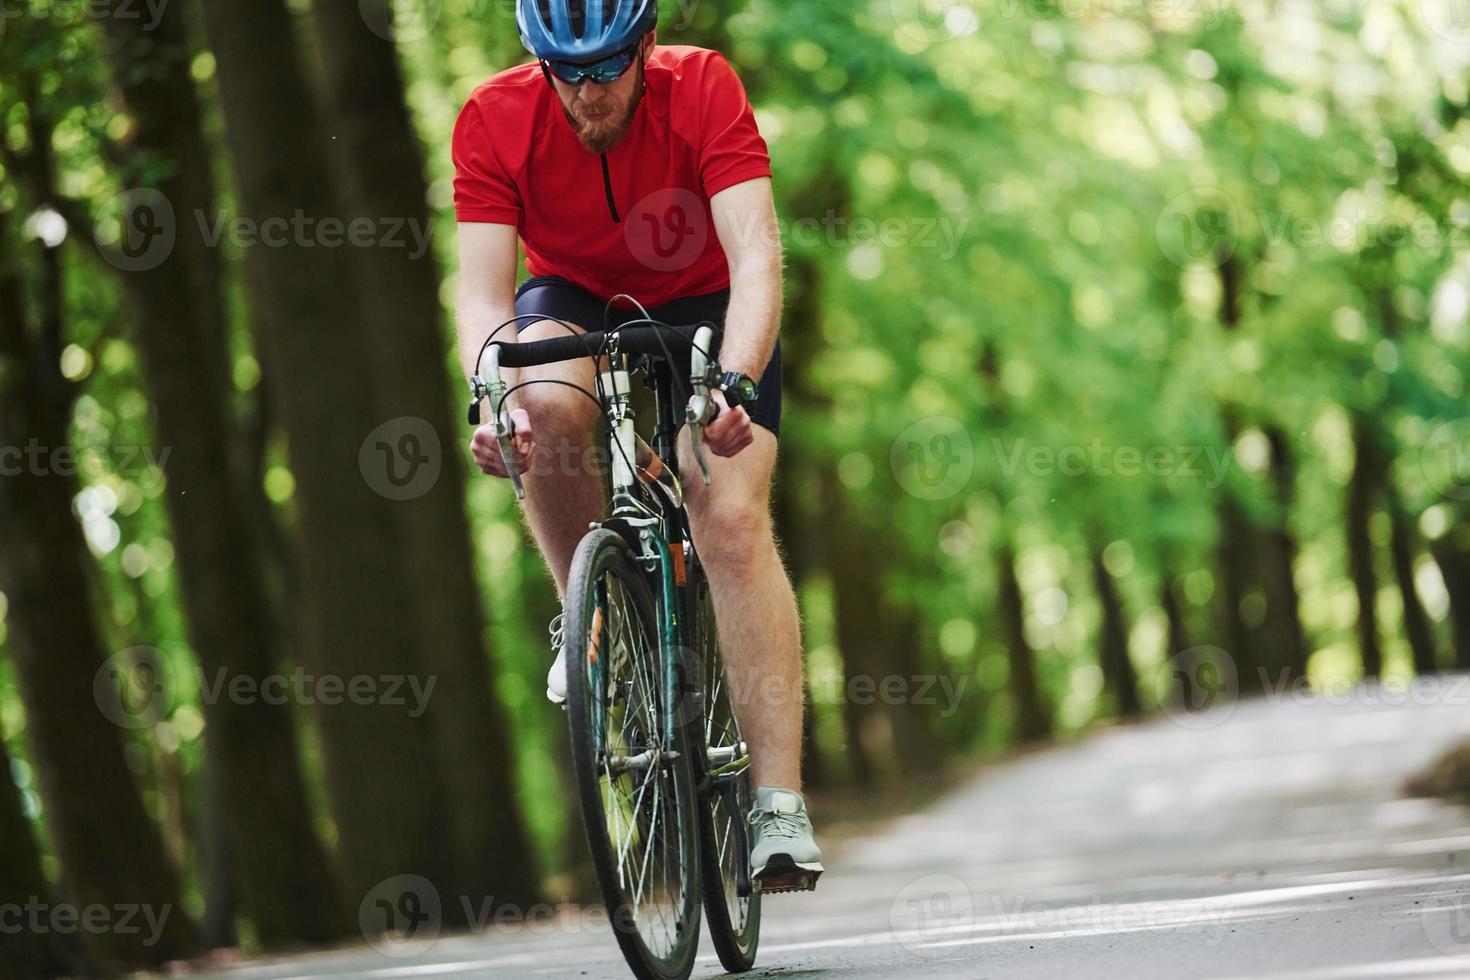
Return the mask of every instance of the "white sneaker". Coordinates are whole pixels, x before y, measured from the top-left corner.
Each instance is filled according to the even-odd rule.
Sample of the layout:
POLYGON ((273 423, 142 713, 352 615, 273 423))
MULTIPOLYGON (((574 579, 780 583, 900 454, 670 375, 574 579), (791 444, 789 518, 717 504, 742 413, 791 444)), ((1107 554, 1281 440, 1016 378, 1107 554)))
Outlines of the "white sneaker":
POLYGON ((546 696, 553 704, 564 705, 567 698, 567 684, 565 654, 563 639, 564 626, 562 614, 558 613, 548 626, 552 647, 557 655, 548 673, 546 696))
POLYGON ((821 852, 814 840, 803 797, 794 791, 775 787, 758 787, 756 800, 749 816, 754 841, 751 856, 752 878, 762 893, 812 891, 824 870, 821 860, 821 852))

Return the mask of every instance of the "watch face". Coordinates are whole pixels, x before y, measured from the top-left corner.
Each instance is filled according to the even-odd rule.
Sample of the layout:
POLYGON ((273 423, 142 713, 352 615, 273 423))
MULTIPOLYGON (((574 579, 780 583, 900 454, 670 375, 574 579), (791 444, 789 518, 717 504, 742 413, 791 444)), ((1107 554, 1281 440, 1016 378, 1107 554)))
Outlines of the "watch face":
POLYGON ((756 383, 746 375, 731 372, 726 376, 725 383, 727 395, 732 394, 742 403, 755 401, 758 395, 758 389, 756 383))

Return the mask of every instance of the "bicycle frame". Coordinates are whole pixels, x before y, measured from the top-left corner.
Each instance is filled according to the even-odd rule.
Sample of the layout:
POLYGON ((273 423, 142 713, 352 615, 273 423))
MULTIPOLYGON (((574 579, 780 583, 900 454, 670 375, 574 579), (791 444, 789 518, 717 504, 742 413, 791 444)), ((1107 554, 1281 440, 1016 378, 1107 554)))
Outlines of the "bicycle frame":
MULTIPOLYGON (((501 362, 518 367, 595 357, 596 393, 589 391, 607 421, 609 515, 591 526, 572 563, 561 654, 568 662, 568 707, 578 791, 604 902, 614 916, 643 907, 643 878, 630 893, 622 832, 615 848, 608 827, 638 820, 647 785, 668 785, 671 798, 691 803, 646 818, 669 823, 646 840, 677 841, 677 854, 660 857, 660 868, 672 860, 679 888, 667 896, 681 922, 695 924, 695 934, 645 935, 636 918, 621 920, 617 940, 639 976, 690 969, 698 940, 699 904, 709 911, 710 932, 722 962, 732 970, 750 969, 759 940, 759 906, 749 860, 750 760, 718 649, 709 585, 694 544, 679 473, 679 422, 689 426, 693 456, 707 485, 711 476, 703 451, 703 426, 720 411, 712 396, 718 388, 719 366, 708 354, 716 339, 713 326, 673 327, 646 318, 647 328, 625 328, 532 342, 531 348, 485 342, 471 385, 470 424, 480 426, 483 402, 488 399, 501 460, 523 500, 507 398, 530 378, 510 387, 501 374, 501 362), (632 592, 638 620, 657 636, 627 633, 625 642, 599 656, 599 638, 613 599, 608 573, 632 592), (652 445, 638 438, 631 382, 641 372, 654 395, 652 445), (690 347, 691 396, 681 421, 674 351, 690 347), (609 803, 628 773, 636 772, 637 797, 609 803), (606 730, 619 703, 624 704, 620 736, 606 730), (630 708, 639 714, 632 737, 626 728, 630 708)), ((646 869, 654 851, 648 850, 638 866, 646 869)))
MULTIPOLYGON (((665 705, 678 705, 680 651, 692 649, 693 598, 686 586, 692 539, 683 508, 677 453, 677 408, 672 390, 672 365, 659 358, 647 374, 654 394, 656 419, 652 449, 673 480, 673 494, 649 492, 660 506, 656 512, 638 497, 637 438, 631 401, 631 376, 627 355, 619 351, 614 333, 606 350, 607 369, 599 373, 598 391, 609 426, 612 507, 610 516, 600 524, 622 535, 642 565, 659 573, 663 680, 665 705)), ((475 396, 490 399, 495 435, 519 500, 526 496, 520 476, 513 464, 512 429, 505 403, 509 388, 501 374, 499 344, 487 345, 471 388, 475 396)), ((708 377, 711 362, 707 355, 715 336, 707 325, 696 332, 691 355, 691 381, 695 394, 684 419, 690 427, 697 461, 707 484, 709 476, 702 449, 701 429, 713 412, 708 377)), ((678 712, 666 711, 664 738, 672 745, 678 712)), ((697 774, 703 776, 707 767, 700 764, 697 774)))
MULTIPOLYGON (((678 413, 673 384, 673 365, 666 359, 654 357, 647 371, 647 386, 653 390, 655 423, 651 449, 673 485, 636 471, 638 440, 631 403, 631 378, 627 355, 618 350, 616 334, 611 334, 607 348, 599 352, 608 362, 598 377, 598 395, 609 426, 608 446, 611 472, 611 514, 599 525, 621 534, 642 566, 658 573, 662 696, 666 707, 663 719, 665 744, 674 745, 681 704, 680 669, 690 674, 690 689, 708 697, 685 652, 694 649, 699 598, 697 582, 690 582, 689 569, 699 565, 683 504, 677 451, 678 413), (659 487, 640 495, 639 482, 659 487), (641 498, 650 497, 659 504, 656 511, 641 498)), ((691 350, 691 398, 683 420, 690 429, 693 453, 706 485, 711 479, 703 451, 702 428, 717 411, 711 392, 711 367, 718 368, 708 356, 715 335, 707 325, 696 332, 691 350)), ((471 385, 476 396, 490 398, 496 436, 518 497, 524 499, 524 488, 514 467, 509 414, 504 410, 508 388, 501 375, 499 345, 489 344, 482 358, 481 373, 471 385)), ((745 742, 711 755, 701 723, 691 744, 701 746, 694 768, 699 793, 720 792, 733 804, 733 779, 751 763, 745 742)), ((747 868, 742 868, 738 893, 748 896, 751 888, 747 868)), ((744 848, 745 827, 737 824, 744 848)), ((705 704, 700 703, 699 720, 703 721, 705 704)))
MULTIPOLYGON (((667 361, 655 360, 647 375, 655 400, 655 425, 652 449, 674 481, 674 499, 663 493, 649 493, 660 505, 660 513, 655 516, 636 494, 639 479, 634 467, 637 457, 637 439, 631 402, 631 379, 626 356, 614 349, 609 356, 609 369, 600 376, 599 391, 603 394, 609 427, 612 513, 603 525, 621 533, 644 564, 658 570, 665 705, 678 705, 680 693, 681 652, 692 649, 692 610, 687 592, 688 542, 693 543, 682 505, 677 450, 677 412, 672 390, 672 366, 667 361)), ((701 350, 708 350, 713 340, 712 331, 704 327, 696 336, 693 363, 696 387, 702 383, 706 366, 701 350)), ((664 713, 664 738, 672 745, 679 712, 671 710, 664 713)), ((702 407, 688 419, 691 425, 702 425, 707 408, 702 407)))
MULTIPOLYGON (((690 580, 689 570, 700 566, 682 503, 682 491, 677 491, 677 500, 656 493, 662 512, 661 535, 643 534, 656 549, 662 568, 662 602, 666 627, 665 664, 669 679, 669 705, 678 704, 677 673, 681 651, 693 651, 699 599, 697 583, 690 580), (676 591, 682 594, 682 604, 676 600, 676 591)), ((733 779, 751 763, 744 741, 714 757, 704 739, 704 703, 700 702, 695 744, 700 748, 695 766, 698 793, 718 792, 725 796, 729 809, 738 812, 733 779)), ((691 447, 706 486, 711 481, 702 450, 702 427, 715 411, 709 386, 709 360, 706 355, 713 341, 712 332, 706 327, 697 333, 691 353, 691 383, 694 395, 686 411, 686 424, 691 428, 691 447)), ((659 360, 649 376, 654 395, 656 421, 653 448, 670 472, 678 488, 677 420, 671 385, 672 365, 659 360)), ((741 863, 736 892, 745 897, 753 892, 748 864, 741 863)), ((619 516, 616 506, 620 490, 633 503, 632 485, 614 486, 614 520, 619 516)), ((748 853, 747 829, 742 821, 735 824, 740 849, 748 853)), ((701 698, 711 697, 711 692, 702 689, 702 678, 692 681, 701 698)), ((669 712, 667 736, 671 737, 677 712, 669 712)), ((631 431, 631 426, 613 429, 614 437, 631 431)), ((687 670, 701 665, 684 663, 687 670)))

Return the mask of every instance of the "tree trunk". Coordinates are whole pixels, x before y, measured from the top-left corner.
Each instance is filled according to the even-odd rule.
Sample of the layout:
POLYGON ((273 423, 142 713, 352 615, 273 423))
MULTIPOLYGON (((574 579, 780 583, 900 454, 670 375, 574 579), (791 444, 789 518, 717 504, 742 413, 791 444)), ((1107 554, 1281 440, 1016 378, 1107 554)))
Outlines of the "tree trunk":
POLYGON ((1264 429, 1271 449, 1271 474, 1275 492, 1276 518, 1264 534, 1262 581, 1267 603, 1266 633, 1269 637, 1270 667, 1285 679, 1306 676, 1309 648, 1300 616, 1300 595, 1294 577, 1294 566, 1298 550, 1291 528, 1290 517, 1295 499, 1295 464, 1291 446, 1286 434, 1279 426, 1269 425, 1264 429))
MULTIPOLYGON (((441 275, 433 254, 422 154, 404 98, 403 83, 393 44, 363 26, 364 7, 356 0, 315 0, 314 9, 331 108, 328 121, 348 212, 382 224, 406 220, 408 230, 419 229, 424 253, 418 254, 411 233, 405 247, 354 249, 365 298, 362 322, 379 378, 393 378, 378 391, 376 423, 410 416, 428 425, 446 451, 468 442, 463 416, 451 407, 446 366, 449 358, 439 294, 441 275)), ((441 678, 436 715, 439 720, 441 751, 455 777, 453 819, 460 894, 493 895, 505 902, 523 904, 534 900, 537 886, 531 851, 517 804, 507 727, 493 690, 492 663, 483 646, 483 623, 465 505, 464 453, 447 451, 439 479, 424 494, 396 503, 395 514, 402 526, 410 582, 416 587, 421 644, 441 678), (485 834, 486 819, 495 821, 496 834, 485 834)), ((376 0, 389 17, 388 0, 376 0)))
MULTIPOLYGON (((289 448, 299 532, 301 645, 308 668, 338 685, 371 678, 371 697, 350 699, 327 687, 316 700, 327 785, 337 825, 349 905, 353 906, 385 879, 406 873, 425 877, 446 897, 456 894, 455 837, 441 752, 437 660, 423 649, 414 563, 406 561, 391 486, 372 470, 376 447, 365 437, 381 418, 376 399, 398 381, 373 370, 378 360, 362 350, 373 338, 361 331, 365 292, 346 251, 289 239, 283 247, 253 247, 247 254, 253 314, 289 448)), ((279 0, 242 5, 232 0, 205 0, 205 21, 218 65, 219 88, 242 213, 258 222, 343 217, 328 161, 329 137, 318 124, 314 100, 294 51, 291 17, 279 0)), ((444 901, 447 924, 463 922, 461 903, 444 901)), ((408 470, 412 481, 422 465, 416 452, 408 470)), ((486 836, 499 814, 486 813, 486 836)), ((506 860, 521 859, 509 845, 506 860)))
MULTIPOLYGON (((926 644, 920 616, 910 603, 898 599, 890 592, 882 602, 883 616, 892 644, 882 653, 890 675, 902 680, 904 695, 896 702, 885 699, 894 738, 895 753, 903 765, 911 765, 926 771, 941 768, 944 762, 941 743, 937 733, 943 711, 949 708, 960 710, 965 698, 974 696, 967 688, 948 688, 960 703, 951 705, 946 699, 945 689, 939 682, 939 672, 947 669, 947 665, 930 663, 923 655, 923 649, 933 649, 932 644, 926 644)), ((877 567, 877 556, 870 547, 870 555, 877 567)), ((870 545, 875 539, 870 537, 865 539, 870 545)))
MULTIPOLYGON (((139 316, 135 339, 143 358, 158 438, 170 450, 166 506, 174 532, 180 591, 192 646, 207 679, 242 676, 261 681, 283 667, 256 542, 252 540, 251 493, 261 493, 238 469, 238 431, 230 409, 232 388, 219 254, 192 232, 193 215, 209 213, 216 202, 208 151, 201 132, 182 7, 171 4, 149 28, 139 18, 102 17, 113 74, 136 126, 127 149, 138 179, 160 158, 173 164, 154 188, 171 203, 184 230, 163 263, 121 276, 139 316)), ((263 946, 322 941, 345 934, 347 925, 326 856, 313 825, 298 760, 291 706, 222 698, 207 701, 204 843, 208 938, 212 945, 232 944, 228 901, 235 891, 263 946), (217 829, 229 842, 209 839, 217 829)))
MULTIPOLYGON (((1235 491, 1226 484, 1219 494, 1219 519, 1221 535, 1218 550, 1221 587, 1217 604, 1217 618, 1221 635, 1229 657, 1236 663, 1241 692, 1259 691, 1266 679, 1263 654, 1264 638, 1259 624, 1247 622, 1244 611, 1246 600, 1262 588, 1259 577, 1262 566, 1259 537, 1235 491)), ((1240 255, 1232 253, 1221 257, 1218 267, 1221 295, 1219 317, 1223 331, 1229 335, 1238 330, 1242 316, 1244 283, 1246 272, 1240 255)), ((1222 408, 1222 418, 1227 444, 1233 446, 1242 428, 1236 408, 1227 402, 1222 408)))
POLYGON ((1431 552, 1439 568, 1449 596, 1451 628, 1454 649, 1453 666, 1458 671, 1470 671, 1470 551, 1460 548, 1457 542, 1458 529, 1431 543, 1431 552))
POLYGON ((1093 584, 1101 607, 1101 620, 1099 628, 1099 661, 1104 677, 1105 688, 1112 693, 1117 715, 1125 719, 1135 717, 1142 712, 1137 689, 1137 676, 1129 656, 1126 613, 1111 574, 1105 566, 1101 546, 1091 549, 1091 563, 1093 584))
POLYGON ((1256 570, 1261 566, 1256 530, 1248 521, 1233 491, 1223 488, 1219 507, 1221 528, 1218 550, 1220 589, 1216 605, 1217 619, 1226 650, 1236 666, 1241 692, 1259 691, 1265 681, 1264 666, 1260 653, 1262 638, 1258 627, 1246 621, 1243 610, 1246 600, 1256 589, 1256 570))
POLYGON ((1174 706, 1190 710, 1199 704, 1197 686, 1196 663, 1191 662, 1191 652, 1194 648, 1183 610, 1176 594, 1176 580, 1169 567, 1165 564, 1160 585, 1160 604, 1166 619, 1166 662, 1174 662, 1174 676, 1179 680, 1178 701, 1174 706))
POLYGON ((1378 677, 1382 669, 1382 654, 1378 632, 1376 603, 1377 581, 1369 523, 1375 508, 1375 499, 1382 484, 1383 464, 1369 424, 1360 416, 1353 423, 1355 466, 1348 488, 1345 521, 1349 567, 1358 606, 1356 620, 1357 639, 1365 677, 1378 677))
MULTIPOLYGON (((563 827, 559 863, 548 870, 562 876, 566 891, 572 901, 595 901, 597 894, 595 873, 588 850, 579 794, 574 780, 565 717, 559 711, 553 720, 553 753, 558 762, 558 783, 563 820, 563 827)), ((531 690, 539 692, 544 684, 544 674, 550 667, 554 654, 549 644, 548 625, 562 609, 554 581, 538 552, 532 547, 522 551, 517 559, 520 572, 520 610, 523 629, 534 651, 544 651, 544 657, 535 660, 528 679, 531 690)))
MULTIPOLYGON (((1006 640, 1009 671, 1009 695, 1012 705, 1012 737, 1019 742, 1031 742, 1049 737, 1052 729, 1049 704, 1039 682, 1036 655, 1025 635, 1024 597, 1016 571, 1016 556, 1011 542, 1007 539, 995 556, 997 580, 997 609, 1001 631, 1006 640)), ((1008 400, 1001 384, 1001 360, 997 346, 988 340, 983 346, 977 365, 977 372, 983 383, 989 409, 983 423, 997 433, 1005 430, 1009 413, 1008 400)), ((1004 510, 1006 499, 1005 488, 998 486, 993 489, 999 509, 1004 510)))
MULTIPOLYGON (((801 443, 801 431, 796 425, 787 425, 781 437, 783 445, 773 493, 776 529, 799 602, 806 584, 823 575, 831 564, 826 553, 829 543, 821 528, 825 527, 802 494, 807 487, 822 486, 823 473, 816 470, 817 453, 801 443)), ((809 373, 810 364, 826 344, 822 336, 822 270, 819 262, 808 256, 794 254, 789 258, 785 289, 782 337, 786 413, 811 417, 822 414, 830 400, 813 383, 809 373)), ((832 784, 841 778, 838 768, 822 756, 815 734, 819 714, 830 709, 815 702, 809 676, 804 681, 807 702, 803 714, 803 782, 808 788, 832 784)), ((840 708, 854 772, 865 782, 870 766, 857 735, 854 716, 845 703, 840 708)), ((844 194, 840 185, 828 184, 820 190, 821 195, 844 194)))
MULTIPOLYGON (((49 904, 52 900, 50 887, 41 870, 40 857, 30 822, 24 812, 20 791, 11 777, 12 766, 3 731, 0 731, 0 908, 11 906, 23 908, 35 901, 49 904)), ((0 928, 0 980, 28 980, 78 973, 79 953, 74 936, 58 934, 54 931, 38 931, 22 927, 18 932, 0 928)))
POLYGON ((1418 540, 1411 519, 1403 511, 1397 500, 1391 502, 1390 514, 1392 523, 1390 548, 1395 580, 1401 596, 1403 628, 1410 646, 1415 672, 1421 676, 1438 672, 1436 646, 1429 617, 1418 594, 1415 578, 1415 557, 1418 550, 1418 540))
MULTIPOLYGON (((773 487, 773 511, 777 537, 790 574, 799 605, 805 584, 820 571, 820 559, 815 553, 811 534, 808 528, 809 519, 801 502, 797 488, 802 466, 794 457, 783 452, 780 474, 773 487)), ((810 679, 804 670, 804 707, 802 723, 802 780, 804 787, 813 788, 831 784, 832 776, 826 761, 821 755, 816 737, 817 706, 811 690, 810 679)), ((789 432, 782 439, 789 442, 792 436, 789 432)))
POLYGON ((1009 697, 1013 708, 1012 735, 1016 741, 1024 743, 1042 740, 1051 735, 1051 722, 1049 709, 1037 675, 1036 655, 1025 635, 1024 624, 1024 599, 1015 568, 1015 555, 1008 542, 996 554, 999 618, 1006 643, 1009 668, 1009 697))
MULTIPOLYGON (((108 687, 94 692, 94 678, 106 669, 104 647, 89 600, 86 547, 70 507, 79 489, 76 479, 34 464, 0 481, 0 589, 9 599, 8 643, 28 721, 28 737, 49 830, 62 866, 62 897, 71 904, 137 905, 165 918, 157 943, 113 930, 86 934, 85 941, 98 960, 130 966, 157 965, 193 951, 195 938, 183 911, 176 871, 126 765, 120 728, 104 714, 108 687)), ((40 446, 49 451, 67 446, 73 391, 56 371, 64 333, 61 272, 57 251, 48 248, 40 258, 39 331, 28 330, 19 289, 4 252, 10 234, 0 226, 0 446, 40 446)), ((43 143, 32 143, 41 154, 49 150, 49 130, 43 143)), ((49 160, 38 165, 49 178, 49 160)))
MULTIPOLYGON (((850 508, 839 505, 830 526, 841 530, 828 541, 829 572, 833 596, 836 637, 844 665, 843 719, 853 779, 860 784, 872 784, 893 759, 890 754, 894 744, 891 716, 883 709, 877 695, 883 677, 881 670, 885 648, 906 639, 892 635, 881 614, 882 586, 875 578, 878 568, 869 562, 863 547, 863 532, 859 522, 855 522, 850 508)), ((824 474, 827 486, 840 486, 834 466, 824 474)))

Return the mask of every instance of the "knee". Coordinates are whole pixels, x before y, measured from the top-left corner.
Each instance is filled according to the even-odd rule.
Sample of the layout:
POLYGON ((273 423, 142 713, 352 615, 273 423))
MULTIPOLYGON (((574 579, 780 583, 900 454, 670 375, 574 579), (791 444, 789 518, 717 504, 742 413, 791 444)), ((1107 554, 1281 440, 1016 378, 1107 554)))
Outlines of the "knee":
MULTIPOLYGON (((527 412, 538 434, 581 437, 589 430, 600 410, 596 402, 570 385, 585 389, 590 387, 592 374, 587 362, 572 361, 563 363, 509 370, 507 380, 513 385, 520 385, 511 399, 512 405, 527 412)), ((535 321, 520 332, 518 342, 526 343, 567 336, 566 326, 552 321, 535 321)))
POLYGON ((561 384, 544 383, 528 385, 517 391, 511 398, 512 405, 527 412, 538 438, 543 434, 563 438, 582 436, 589 430, 597 414, 597 406, 588 398, 561 384))
POLYGON ((748 501, 712 501, 708 510, 695 522, 696 544, 705 567, 714 569, 716 576, 726 569, 737 575, 756 567, 773 546, 770 514, 757 503, 748 501))

